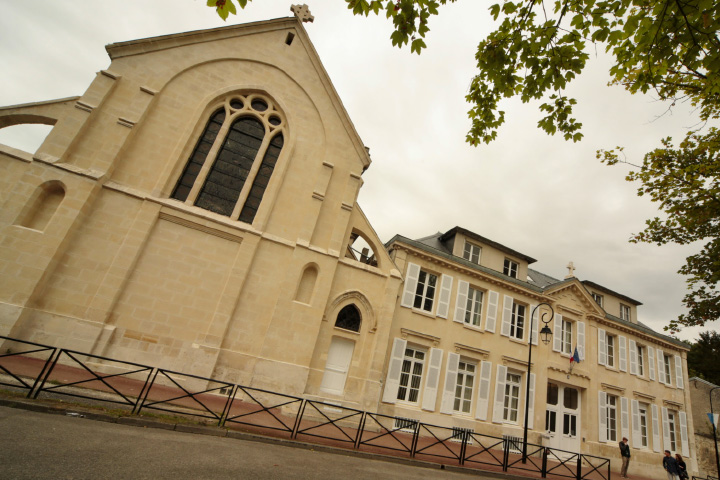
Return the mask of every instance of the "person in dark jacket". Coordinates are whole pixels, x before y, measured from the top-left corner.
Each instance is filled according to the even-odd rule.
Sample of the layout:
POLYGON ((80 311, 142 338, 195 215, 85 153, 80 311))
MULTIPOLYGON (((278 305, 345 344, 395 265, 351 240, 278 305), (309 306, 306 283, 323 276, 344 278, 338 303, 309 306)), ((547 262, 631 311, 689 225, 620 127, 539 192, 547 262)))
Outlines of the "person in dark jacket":
POLYGON ((619 442, 619 446, 622 459, 622 466, 620 474, 622 478, 628 478, 627 473, 631 455, 627 437, 623 437, 621 442, 619 442))
POLYGON ((664 457, 662 462, 663 466, 667 473, 668 480, 679 480, 679 471, 677 462, 675 458, 671 454, 670 450, 665 450, 664 457))
POLYGON ((676 454, 675 456, 678 467, 680 479, 688 479, 689 477, 687 471, 686 463, 684 461, 681 455, 680 454, 676 454))

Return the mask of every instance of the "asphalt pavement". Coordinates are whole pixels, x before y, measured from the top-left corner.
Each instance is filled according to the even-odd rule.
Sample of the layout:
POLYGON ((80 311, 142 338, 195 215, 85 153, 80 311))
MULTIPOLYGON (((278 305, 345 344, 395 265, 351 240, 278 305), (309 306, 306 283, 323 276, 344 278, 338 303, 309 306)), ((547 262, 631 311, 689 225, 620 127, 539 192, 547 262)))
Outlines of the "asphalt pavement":
POLYGON ((426 468, 349 455, 344 455, 238 439, 217 437, 96 421, 76 416, 56 415, 0 406, 0 479, 24 480, 28 479, 91 480, 118 479, 314 479, 400 479, 416 480, 420 478, 451 480, 498 479, 498 474, 483 475, 475 470, 472 475, 435 468, 426 468))

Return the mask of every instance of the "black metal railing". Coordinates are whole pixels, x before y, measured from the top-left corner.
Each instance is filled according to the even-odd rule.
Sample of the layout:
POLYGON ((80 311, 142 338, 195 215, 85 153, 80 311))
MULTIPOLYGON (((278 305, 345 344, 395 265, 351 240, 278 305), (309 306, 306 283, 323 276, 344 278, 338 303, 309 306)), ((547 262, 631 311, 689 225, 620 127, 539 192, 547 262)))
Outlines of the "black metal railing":
MULTIPOLYGON (((512 437, 500 438, 463 428, 432 425, 409 419, 385 415, 213 379, 85 353, 0 336, 5 352, 0 355, 0 384, 28 390, 28 398, 37 398, 42 392, 66 395, 128 406, 136 414, 149 409, 208 419, 220 426, 244 426, 252 431, 283 433, 294 439, 301 437, 327 441, 353 449, 386 450, 394 454, 499 471, 526 471, 542 477, 573 478, 577 480, 611 480, 610 459, 528 443, 526 456, 523 462, 521 439, 512 437)), ((713 477, 693 477, 693 480, 718 480, 713 477)))
POLYGON ((8 378, 0 378, 0 385, 8 386, 27 391, 27 397, 30 398, 38 383, 50 366, 57 351, 56 347, 16 339, 0 335, 2 342, 2 352, 0 352, 0 369, 8 378))

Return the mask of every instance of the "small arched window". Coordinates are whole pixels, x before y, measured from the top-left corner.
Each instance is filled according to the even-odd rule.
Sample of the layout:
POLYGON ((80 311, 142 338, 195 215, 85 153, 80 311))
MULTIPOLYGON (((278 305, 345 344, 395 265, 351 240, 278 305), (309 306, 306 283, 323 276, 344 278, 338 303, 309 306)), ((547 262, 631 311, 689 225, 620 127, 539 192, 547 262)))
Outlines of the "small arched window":
POLYGON ((227 98, 222 106, 211 115, 205 129, 199 139, 171 196, 180 201, 247 223, 252 223, 270 180, 284 143, 285 122, 281 114, 270 100, 258 94, 246 95, 233 95, 227 98))
POLYGON ((361 316, 359 311, 355 305, 351 304, 342 308, 337 317, 335 325, 336 327, 356 332, 359 332, 361 323, 361 316))
POLYGON ((64 198, 65 194, 65 190, 62 184, 57 181, 49 181, 37 187, 37 188, 27 205, 14 224, 41 231, 44 231, 64 198))

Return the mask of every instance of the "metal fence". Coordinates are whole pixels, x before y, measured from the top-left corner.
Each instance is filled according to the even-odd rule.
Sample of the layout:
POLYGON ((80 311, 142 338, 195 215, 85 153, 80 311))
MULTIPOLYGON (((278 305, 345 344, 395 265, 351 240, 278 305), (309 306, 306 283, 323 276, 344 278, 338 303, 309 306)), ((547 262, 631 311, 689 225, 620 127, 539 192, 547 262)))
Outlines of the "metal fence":
POLYGON ((322 401, 313 400, 120 360, 0 336, 2 351, 0 355, 0 384, 27 390, 27 398, 36 398, 44 392, 122 405, 133 414, 148 410, 198 417, 207 423, 296 439, 310 440, 358 450, 380 452, 472 468, 516 473, 527 472, 533 476, 587 480, 611 480, 609 459, 527 443, 527 456, 522 456, 522 440, 512 437, 497 437, 462 428, 431 425, 414 420, 368 412, 322 401))

